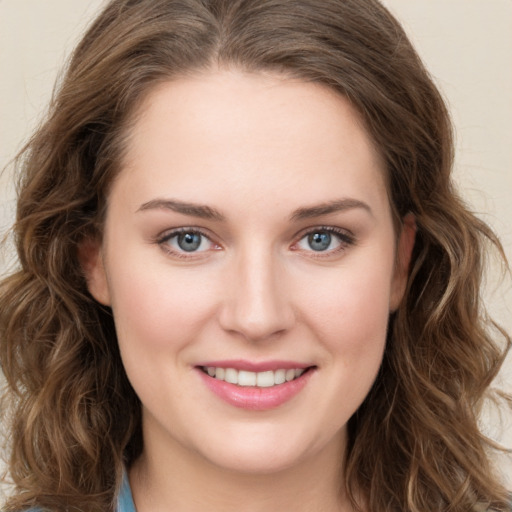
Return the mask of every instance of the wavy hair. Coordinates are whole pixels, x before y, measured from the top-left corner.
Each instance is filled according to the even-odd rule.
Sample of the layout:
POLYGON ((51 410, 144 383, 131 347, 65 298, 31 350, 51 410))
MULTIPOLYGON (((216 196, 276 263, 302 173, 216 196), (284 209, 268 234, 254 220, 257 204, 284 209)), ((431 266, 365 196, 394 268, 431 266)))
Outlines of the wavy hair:
POLYGON ((364 118, 368 132, 385 161, 391 205, 398 223, 407 212, 414 213, 418 229, 406 294, 398 310, 391 317, 383 365, 370 393, 349 424, 349 441, 345 456, 345 487, 357 510, 359 495, 371 511, 432 511, 468 512, 481 502, 495 511, 509 510, 508 496, 493 471, 488 451, 492 444, 478 429, 478 415, 489 386, 500 368, 511 338, 487 319, 480 295, 486 253, 493 247, 504 257, 501 245, 491 230, 471 213, 454 191, 451 179, 453 149, 451 125, 445 104, 397 20, 376 0, 113 0, 107 5, 80 42, 53 97, 47 117, 18 158, 19 184, 14 236, 20 267, 0 283, 0 362, 9 387, 4 395, 4 423, 9 425, 10 447, 9 473, 16 486, 5 510, 13 511, 35 505, 52 510, 112 511, 122 472, 142 451, 140 403, 128 381, 120 359, 111 311, 91 299, 77 255, 81 242, 92 237, 100 237, 109 187, 118 172, 129 129, 145 96, 163 81, 224 65, 252 72, 269 71, 324 85, 347 97, 364 118))

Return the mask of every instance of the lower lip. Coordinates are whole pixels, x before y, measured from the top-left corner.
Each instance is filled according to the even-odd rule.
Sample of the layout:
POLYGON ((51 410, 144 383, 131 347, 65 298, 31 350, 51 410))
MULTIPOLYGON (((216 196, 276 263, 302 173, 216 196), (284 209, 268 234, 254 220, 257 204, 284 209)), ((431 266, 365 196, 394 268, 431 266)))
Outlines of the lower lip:
POLYGON ((276 408, 284 404, 289 401, 298 394, 305 386, 313 373, 313 369, 310 369, 300 376, 292 381, 270 387, 243 387, 210 377, 200 369, 197 369, 206 386, 217 396, 229 404, 238 408, 256 411, 267 410, 276 408))

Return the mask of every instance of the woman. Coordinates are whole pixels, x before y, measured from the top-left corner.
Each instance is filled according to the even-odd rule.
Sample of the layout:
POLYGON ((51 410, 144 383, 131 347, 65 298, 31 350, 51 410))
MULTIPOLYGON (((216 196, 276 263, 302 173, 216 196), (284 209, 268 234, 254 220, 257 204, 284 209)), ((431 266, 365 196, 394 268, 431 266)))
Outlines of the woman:
POLYGON ((450 124, 444 103, 396 20, 374 0, 150 1, 113 0, 93 24, 75 52, 47 120, 24 151, 15 233, 21 269, 2 282, 1 361, 10 389, 11 474, 17 486, 6 510, 38 507, 50 510, 217 510, 428 511, 509 510, 508 495, 495 475, 487 451, 491 443, 480 433, 476 419, 488 387, 504 359, 503 341, 491 338, 479 298, 483 253, 489 243, 502 252, 494 233, 466 209, 451 186, 452 141, 450 124))

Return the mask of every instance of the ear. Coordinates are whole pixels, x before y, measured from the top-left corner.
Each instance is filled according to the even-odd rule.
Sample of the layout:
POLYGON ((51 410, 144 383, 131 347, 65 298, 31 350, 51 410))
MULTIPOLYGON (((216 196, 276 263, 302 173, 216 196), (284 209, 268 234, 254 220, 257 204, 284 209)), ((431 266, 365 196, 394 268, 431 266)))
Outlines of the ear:
POLYGON ((412 213, 408 213, 403 219, 397 247, 397 252, 395 266, 392 283, 390 299, 390 311, 393 312, 398 308, 404 296, 407 285, 409 268, 417 229, 415 217, 412 213))
POLYGON ((88 290, 95 299, 102 304, 107 306, 111 305, 109 288, 105 269, 101 241, 89 238, 80 242, 78 249, 78 258, 86 280, 88 290))

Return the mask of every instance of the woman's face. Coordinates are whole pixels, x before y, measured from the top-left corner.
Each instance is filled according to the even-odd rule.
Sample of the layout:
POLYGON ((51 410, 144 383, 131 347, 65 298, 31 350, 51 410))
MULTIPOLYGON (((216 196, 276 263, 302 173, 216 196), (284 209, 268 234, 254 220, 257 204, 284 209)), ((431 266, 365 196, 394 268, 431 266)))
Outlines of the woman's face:
POLYGON ((325 457, 339 458, 345 442, 347 422, 365 398, 377 374, 383 356, 389 312, 397 307, 403 292, 407 262, 415 232, 408 223, 397 244, 381 162, 358 115, 346 99, 322 86, 275 76, 221 71, 162 84, 148 96, 130 133, 129 145, 120 173, 110 191, 103 243, 88 254, 85 265, 91 292, 100 302, 112 306, 123 363, 129 378, 142 403, 145 450, 155 460, 178 456, 242 472, 270 472, 325 457), (404 256, 397 264, 397 250, 404 256))

